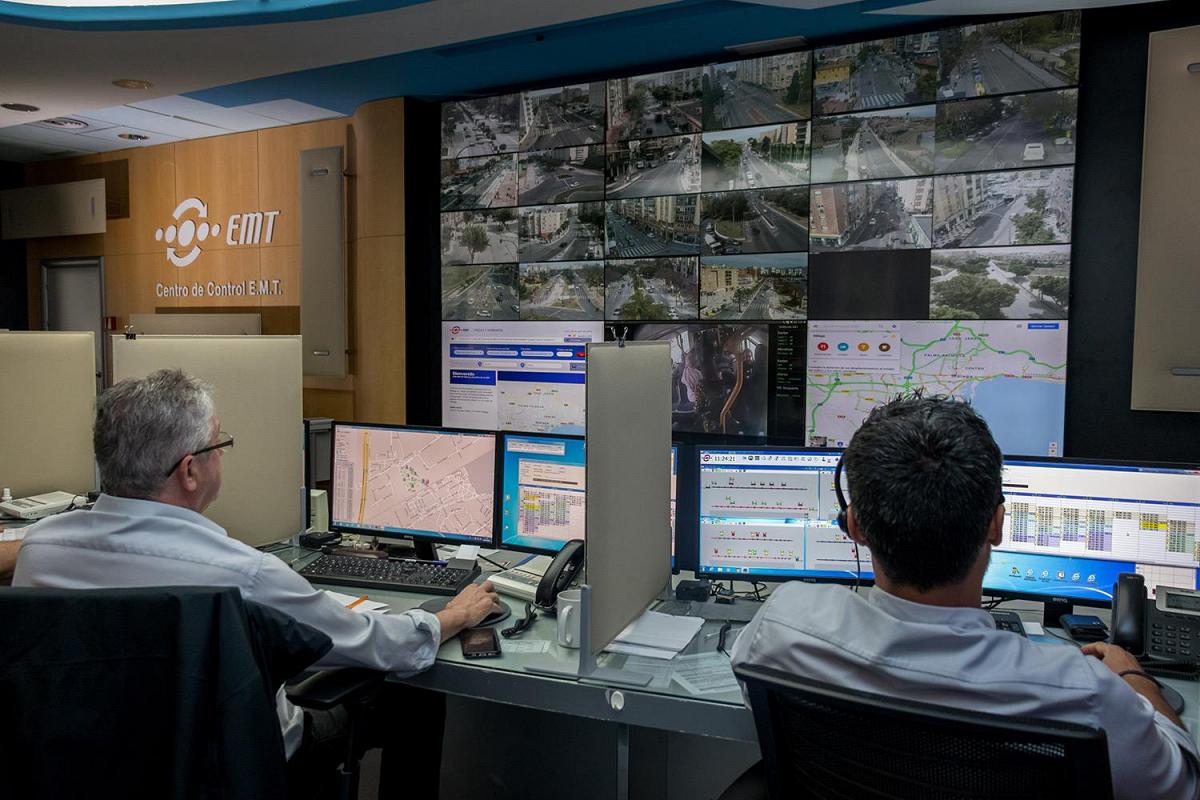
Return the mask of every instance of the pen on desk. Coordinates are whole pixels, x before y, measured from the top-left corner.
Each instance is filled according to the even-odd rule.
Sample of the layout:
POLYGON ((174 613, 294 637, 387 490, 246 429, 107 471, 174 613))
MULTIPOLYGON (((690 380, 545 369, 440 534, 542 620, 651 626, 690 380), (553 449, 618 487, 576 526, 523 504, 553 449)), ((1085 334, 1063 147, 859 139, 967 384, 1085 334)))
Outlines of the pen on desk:
POLYGON ((362 595, 345 606, 349 609, 352 609, 364 602, 368 599, 368 595, 362 595))

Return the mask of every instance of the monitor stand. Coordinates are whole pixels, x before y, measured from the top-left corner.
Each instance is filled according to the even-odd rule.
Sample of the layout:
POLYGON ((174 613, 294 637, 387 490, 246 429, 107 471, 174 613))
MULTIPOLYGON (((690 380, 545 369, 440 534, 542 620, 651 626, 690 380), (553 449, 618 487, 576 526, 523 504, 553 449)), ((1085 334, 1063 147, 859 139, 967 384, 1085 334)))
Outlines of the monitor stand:
POLYGON ((436 546, 432 541, 424 540, 384 544, 380 542, 379 549, 387 553, 388 557, 392 558, 415 559, 423 561, 435 561, 439 560, 436 546))
POLYGON ((1043 619, 1042 623, 1044 627, 1062 628, 1060 618, 1064 615, 1073 613, 1073 605, 1068 602, 1057 600, 1051 600, 1044 603, 1043 619))

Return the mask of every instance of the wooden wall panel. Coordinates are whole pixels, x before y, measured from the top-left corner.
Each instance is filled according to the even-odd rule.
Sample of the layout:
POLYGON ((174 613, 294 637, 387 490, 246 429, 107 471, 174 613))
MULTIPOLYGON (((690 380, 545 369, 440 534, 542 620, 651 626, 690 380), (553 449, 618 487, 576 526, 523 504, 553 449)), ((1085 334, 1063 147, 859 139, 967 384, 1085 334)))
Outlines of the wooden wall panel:
POLYGON ((269 280, 280 280, 280 294, 270 294, 258 298, 262 306, 299 306, 301 301, 300 250, 299 246, 277 247, 264 247, 258 249, 261 266, 261 278, 269 280))
MULTIPOLYGON (((258 182, 258 131, 180 142, 175 144, 177 202, 189 197, 199 198, 207 204, 211 222, 219 223, 222 227, 219 235, 209 239, 204 246, 205 252, 232 248, 227 243, 228 215, 260 210, 258 182)), ((167 214, 175 207, 173 203, 167 214)))
POLYGON ((127 160, 130 186, 130 212, 127 218, 108 220, 104 241, 104 253, 109 254, 141 254, 158 253, 165 264, 165 243, 155 240, 154 233, 157 228, 165 227, 172 222, 171 213, 182 197, 176 197, 176 172, 174 143, 160 146, 119 151, 103 154, 106 161, 127 160))
POLYGON ((384 423, 403 423, 406 419, 406 397, 405 305, 404 236, 360 238, 357 243, 356 333, 355 420, 384 423))
POLYGON ((311 124, 267 129, 258 132, 259 201, 263 209, 275 209, 280 211, 272 242, 263 247, 299 246, 299 153, 305 150, 345 145, 350 119, 336 119, 311 124))
POLYGON ((182 304, 181 298, 160 296, 157 291, 158 284, 168 287, 184 283, 178 274, 179 270, 171 265, 158 253, 143 254, 113 254, 104 256, 106 314, 119 318, 122 327, 132 313, 153 313, 159 307, 176 307, 182 304))
POLYGON ((344 391, 304 388, 303 393, 303 412, 305 417, 327 417, 339 420, 355 420, 354 393, 350 391, 344 391))
POLYGON ((404 235, 404 186, 403 141, 404 110, 402 101, 393 99, 367 103, 357 109, 354 116, 355 125, 349 163, 356 210, 353 234, 357 238, 404 235))
POLYGON ((405 419, 405 381, 403 100, 393 99, 366 104, 353 117, 27 165, 26 185, 80 180, 101 163, 128 159, 129 217, 109 220, 105 235, 29 240, 27 249, 28 297, 31 327, 41 326, 40 264, 42 259, 97 255, 105 258, 107 311, 122 327, 133 313, 257 311, 263 315, 263 333, 299 334, 300 312, 298 165, 301 150, 343 145, 346 155, 347 263, 351 377, 334 384, 305 386, 305 414, 400 423, 405 419), (207 204, 209 224, 221 224, 221 235, 204 240, 200 256, 188 267, 176 268, 166 259, 166 242, 154 240, 154 230, 171 225, 174 207, 190 196, 207 204), (229 246, 226 241, 229 214, 279 210, 271 243, 229 246), (207 285, 264 279, 280 279, 281 294, 210 296, 207 285), (198 283, 206 290, 200 297, 159 296, 156 286, 198 283))

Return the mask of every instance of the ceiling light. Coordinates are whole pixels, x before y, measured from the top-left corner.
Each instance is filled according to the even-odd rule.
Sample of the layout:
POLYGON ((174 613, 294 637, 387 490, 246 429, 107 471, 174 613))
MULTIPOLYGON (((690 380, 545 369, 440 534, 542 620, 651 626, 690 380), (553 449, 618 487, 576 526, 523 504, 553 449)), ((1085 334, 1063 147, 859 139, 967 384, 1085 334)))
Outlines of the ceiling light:
POLYGON ((10 102, 0 103, 0 107, 11 111, 26 112, 36 112, 40 110, 39 107, 22 103, 10 102))
POLYGON ((149 140, 149 136, 144 134, 125 132, 117 134, 118 138, 131 141, 144 141, 149 140))
POLYGON ((119 79, 112 81, 112 84, 120 88, 135 90, 147 90, 151 88, 153 84, 148 81, 136 79, 119 79))
POLYGON ((807 38, 803 36, 792 36, 745 43, 727 46, 723 49, 741 55, 754 55, 788 50, 801 49, 807 46, 808 42, 807 38))
POLYGON ((89 127, 88 123, 78 119, 63 117, 54 118, 43 120, 41 124, 69 130, 81 130, 89 127))

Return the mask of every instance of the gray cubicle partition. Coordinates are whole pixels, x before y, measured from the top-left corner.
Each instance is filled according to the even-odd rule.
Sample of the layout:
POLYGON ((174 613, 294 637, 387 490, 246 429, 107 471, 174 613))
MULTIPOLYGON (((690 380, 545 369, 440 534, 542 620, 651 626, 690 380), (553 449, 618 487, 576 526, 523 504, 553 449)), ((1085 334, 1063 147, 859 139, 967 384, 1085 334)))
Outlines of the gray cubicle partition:
POLYGON ((587 487, 586 516, 586 582, 591 592, 589 640, 595 657, 669 584, 671 572, 670 505, 671 439, 670 378, 673 369, 667 342, 590 343, 587 350, 586 441, 587 487))

